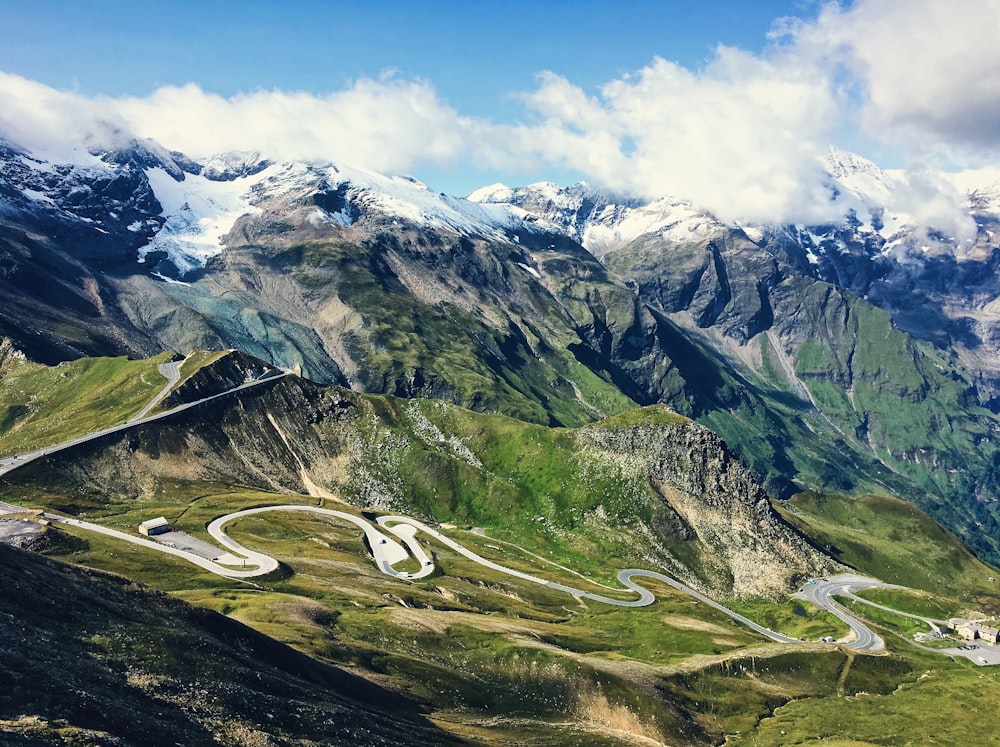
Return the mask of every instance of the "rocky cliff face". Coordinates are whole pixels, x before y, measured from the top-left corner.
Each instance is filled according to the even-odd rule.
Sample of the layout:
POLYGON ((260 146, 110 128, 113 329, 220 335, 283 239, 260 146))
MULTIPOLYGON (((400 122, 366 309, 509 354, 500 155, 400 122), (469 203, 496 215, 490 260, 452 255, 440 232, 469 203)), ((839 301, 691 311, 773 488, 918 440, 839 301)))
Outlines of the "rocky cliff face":
POLYGON ((701 561, 710 577, 727 579, 735 595, 778 594, 806 575, 822 575, 833 571, 838 565, 810 545, 778 516, 761 486, 713 432, 689 420, 671 425, 639 425, 623 428, 607 428, 600 424, 580 429, 577 434, 587 458, 601 463, 626 461, 642 473, 665 503, 663 510, 675 514, 676 520, 656 519, 659 527, 673 524, 675 533, 699 546, 701 561))
POLYGON ((26 468, 15 480, 49 485, 58 492, 74 491, 98 503, 105 501, 141 501, 172 481, 239 485, 279 493, 308 493, 309 474, 322 484, 336 484, 338 459, 345 451, 342 421, 356 416, 356 406, 334 389, 326 390, 294 376, 265 383, 234 396, 212 400, 157 423, 136 428, 83 445, 73 452, 72 459, 52 458, 26 468))

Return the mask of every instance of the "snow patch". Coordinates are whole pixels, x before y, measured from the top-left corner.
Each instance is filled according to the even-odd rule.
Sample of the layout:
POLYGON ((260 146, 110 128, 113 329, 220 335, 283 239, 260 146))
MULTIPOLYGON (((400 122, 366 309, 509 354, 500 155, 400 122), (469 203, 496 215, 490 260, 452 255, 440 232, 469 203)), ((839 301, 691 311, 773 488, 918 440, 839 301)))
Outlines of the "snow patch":
POLYGON ((513 190, 501 183, 497 183, 474 190, 465 198, 472 202, 507 202, 513 194, 513 190))
POLYGON ((22 188, 21 193, 30 200, 45 202, 50 204, 54 204, 53 200, 43 192, 27 188, 22 188))
POLYGON ((317 207, 307 215, 307 219, 310 224, 314 226, 331 225, 347 227, 353 225, 353 219, 347 207, 337 213, 332 213, 317 207))
POLYGON ((423 184, 409 177, 393 176, 389 177, 362 170, 313 165, 305 167, 305 175, 322 178, 326 185, 338 187, 347 183, 347 196, 350 202, 369 211, 404 220, 423 226, 454 231, 460 234, 507 241, 508 231, 522 227, 524 211, 504 204, 484 204, 431 191, 423 184))
POLYGON ((154 271, 155 272, 150 273, 151 276, 169 284, 178 285, 189 287, 192 287, 192 284, 171 278, 154 271))
POLYGON ((516 262, 517 266, 518 266, 526 271, 531 275, 537 279, 541 279, 540 273, 535 269, 525 264, 520 262, 516 262))
POLYGON ((138 256, 143 262, 150 251, 164 251, 181 274, 205 267, 206 262, 223 251, 222 240, 240 216, 257 211, 251 204, 249 191, 252 179, 241 178, 230 181, 214 181, 201 176, 190 175, 182 182, 175 181, 163 168, 153 168, 146 172, 151 186, 163 209, 164 225, 146 246, 139 249, 138 256))
POLYGON ((257 174, 270 164, 256 151, 231 151, 213 156, 202 163, 202 170, 201 175, 212 181, 228 181, 257 174))
POLYGON ((535 222, 541 221, 559 231, 567 233, 594 254, 599 256, 614 251, 644 235, 660 232, 665 239, 686 243, 702 240, 718 232, 722 225, 710 215, 693 207, 689 202, 668 197, 647 203, 619 198, 582 182, 566 189, 550 182, 539 182, 521 188, 511 189, 499 183, 476 190, 469 195, 468 200, 488 204, 507 204, 520 209, 535 222))

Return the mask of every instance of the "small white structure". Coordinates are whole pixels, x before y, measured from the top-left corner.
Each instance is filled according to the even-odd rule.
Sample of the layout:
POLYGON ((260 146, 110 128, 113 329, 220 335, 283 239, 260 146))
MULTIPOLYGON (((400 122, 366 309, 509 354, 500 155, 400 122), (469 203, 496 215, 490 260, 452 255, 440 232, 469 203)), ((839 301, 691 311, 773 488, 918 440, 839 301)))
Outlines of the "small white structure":
POLYGON ((161 516, 144 522, 139 525, 138 529, 141 534, 148 536, 158 535, 171 531, 166 518, 161 516))
POLYGON ((1000 642, 1000 629, 986 625, 980 625, 977 631, 978 637, 979 639, 995 644, 1000 642))

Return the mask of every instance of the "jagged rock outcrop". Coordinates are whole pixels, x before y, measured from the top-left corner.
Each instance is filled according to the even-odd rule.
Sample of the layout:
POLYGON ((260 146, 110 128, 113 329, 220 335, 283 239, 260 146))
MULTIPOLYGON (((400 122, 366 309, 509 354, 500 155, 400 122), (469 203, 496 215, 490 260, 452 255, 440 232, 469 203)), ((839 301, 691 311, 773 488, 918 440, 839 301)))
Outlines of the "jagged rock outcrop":
POLYGON ((838 565, 811 546, 800 534, 787 525, 773 509, 767 495, 754 477, 731 453, 725 444, 713 433, 691 420, 668 425, 662 423, 615 428, 604 427, 600 424, 579 429, 576 434, 588 458, 617 461, 627 460, 643 474, 665 503, 677 516, 684 531, 701 546, 701 558, 708 572, 718 578, 728 579, 733 594, 744 596, 780 594, 807 575, 822 575, 833 571, 838 565))

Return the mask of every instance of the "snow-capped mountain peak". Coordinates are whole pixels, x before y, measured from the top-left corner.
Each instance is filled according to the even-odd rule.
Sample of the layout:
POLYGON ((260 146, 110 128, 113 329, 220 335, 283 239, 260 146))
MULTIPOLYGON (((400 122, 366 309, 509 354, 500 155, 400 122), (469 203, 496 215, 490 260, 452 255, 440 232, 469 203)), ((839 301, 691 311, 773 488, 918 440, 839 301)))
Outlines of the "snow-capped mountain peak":
POLYGON ((201 162, 201 175, 212 181, 231 181, 238 178, 252 176, 258 174, 270 165, 270 161, 263 158, 258 151, 230 151, 223 153, 217 154, 201 162))
POLYGON ((493 185, 477 190, 469 195, 469 200, 513 205, 567 233, 594 254, 599 256, 613 251, 646 234, 665 232, 672 239, 683 241, 695 240, 719 229, 721 224, 709 214, 693 207, 686 201, 668 198, 647 202, 617 196, 583 182, 564 188, 549 182, 541 182, 512 189, 502 185, 493 185))
POLYGON ((483 203, 495 203, 508 202, 514 191, 509 187, 501 183, 494 183, 494 184, 478 188, 466 196, 466 199, 472 202, 483 203))

